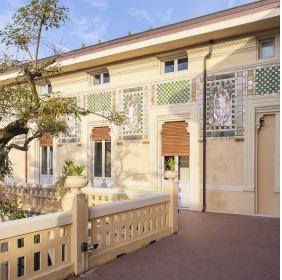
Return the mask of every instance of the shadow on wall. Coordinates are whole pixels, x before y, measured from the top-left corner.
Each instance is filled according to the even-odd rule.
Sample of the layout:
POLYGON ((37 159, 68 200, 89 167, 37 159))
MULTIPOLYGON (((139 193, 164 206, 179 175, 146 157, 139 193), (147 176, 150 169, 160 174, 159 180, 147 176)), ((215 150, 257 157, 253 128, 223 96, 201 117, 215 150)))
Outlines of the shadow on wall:
POLYGON ((125 163, 129 164, 128 163, 128 159, 129 159, 131 170, 138 170, 138 166, 141 162, 142 164, 142 159, 136 151, 135 153, 135 149, 132 149, 132 145, 128 143, 124 144, 118 145, 116 147, 116 151, 115 155, 116 155, 113 168, 113 172, 112 176, 114 179, 114 185, 122 189, 125 189, 127 184, 126 183, 127 180, 146 182, 148 181, 148 177, 143 173, 128 171, 126 170, 130 170, 129 166, 125 166, 125 163), (132 158, 136 158, 137 162, 132 160, 132 158))

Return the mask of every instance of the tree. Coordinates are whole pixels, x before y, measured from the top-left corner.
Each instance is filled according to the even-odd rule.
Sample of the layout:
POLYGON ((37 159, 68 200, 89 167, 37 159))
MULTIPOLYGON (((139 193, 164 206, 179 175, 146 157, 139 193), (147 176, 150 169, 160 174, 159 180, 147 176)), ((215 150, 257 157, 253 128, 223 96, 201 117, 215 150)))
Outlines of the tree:
MULTIPOLYGON (((39 94, 37 85, 41 82, 47 83, 50 78, 63 70, 57 61, 61 53, 55 53, 52 57, 45 59, 40 59, 39 56, 42 43, 42 35, 52 29, 59 29, 68 19, 69 8, 60 5, 59 0, 31 0, 29 4, 18 9, 12 19, 12 23, 7 25, 0 34, 2 42, 8 51, 10 48, 16 49, 17 56, 8 56, 5 52, 0 60, 0 72, 5 72, 12 69, 17 71, 16 77, 11 79, 6 80, 0 83, 0 122, 2 121, 2 125, 0 124, 0 179, 6 176, 12 176, 12 170, 9 158, 9 153, 13 148, 22 151, 27 151, 31 141, 45 134, 49 134, 53 136, 57 136, 61 133, 67 133, 68 127, 64 117, 72 115, 78 118, 86 114, 91 113, 82 108, 78 107, 76 100, 72 98, 64 98, 58 93, 39 94), (14 144, 12 140, 19 135, 26 135, 23 145, 14 144), (24 55, 24 59, 19 59, 19 55, 24 55)), ((114 111, 104 117, 116 124, 121 124, 124 120, 123 114, 114 111)))

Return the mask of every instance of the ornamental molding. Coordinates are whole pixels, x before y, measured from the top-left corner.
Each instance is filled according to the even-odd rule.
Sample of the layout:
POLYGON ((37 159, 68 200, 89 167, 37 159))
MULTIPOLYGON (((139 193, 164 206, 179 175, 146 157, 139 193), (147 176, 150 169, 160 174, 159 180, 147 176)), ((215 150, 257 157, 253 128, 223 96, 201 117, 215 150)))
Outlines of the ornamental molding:
MULTIPOLYGON (((226 53, 233 51, 244 51, 249 48, 253 48, 256 47, 256 40, 254 36, 250 36, 252 37, 239 38, 241 39, 233 40, 227 40, 223 42, 215 43, 213 46, 212 50, 215 55, 226 53), (252 43, 254 44, 249 44, 252 43)), ((209 47, 208 45, 200 47, 188 48, 187 51, 189 59, 191 59, 202 58, 209 51, 209 47)))

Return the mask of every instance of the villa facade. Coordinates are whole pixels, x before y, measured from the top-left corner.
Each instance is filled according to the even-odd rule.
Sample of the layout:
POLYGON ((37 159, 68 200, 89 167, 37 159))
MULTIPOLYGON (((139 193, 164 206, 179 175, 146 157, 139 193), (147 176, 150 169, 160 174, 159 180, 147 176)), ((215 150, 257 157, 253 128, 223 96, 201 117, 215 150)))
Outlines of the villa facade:
MULTIPOLYGON (((180 206, 201 211, 203 198, 202 158, 203 136, 203 94, 206 94, 206 135, 207 139, 206 154, 206 211, 279 216, 280 181, 279 174, 280 65, 280 23, 280 12, 279 1, 267 0, 258 2, 103 43, 66 53, 59 59, 64 71, 38 87, 43 95, 47 91, 59 92, 63 96, 76 98, 79 105, 95 113, 78 120, 69 118, 70 132, 57 138, 44 137, 32 142, 28 152, 12 151, 11 156, 15 175, 13 180, 20 183, 27 182, 32 184, 53 185, 60 173, 65 160, 71 158, 86 164, 90 187, 119 187, 131 189, 163 191, 164 179, 163 174, 166 160, 175 158, 180 190, 180 206), (98 115, 106 115, 113 109, 125 112, 127 119, 119 128, 98 115), (206 60, 207 81, 204 87, 204 60, 206 60)), ((0 81, 12 77, 14 72, 0 75, 0 81)), ((21 142, 21 136, 14 141, 21 142)))

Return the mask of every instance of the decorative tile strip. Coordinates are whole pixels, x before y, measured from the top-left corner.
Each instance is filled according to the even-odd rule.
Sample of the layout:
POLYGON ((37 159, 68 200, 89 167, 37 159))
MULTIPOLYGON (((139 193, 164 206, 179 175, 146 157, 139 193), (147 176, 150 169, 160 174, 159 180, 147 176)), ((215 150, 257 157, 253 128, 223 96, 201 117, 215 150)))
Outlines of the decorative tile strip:
POLYGON ((164 105, 171 104, 186 103, 190 101, 191 97, 190 80, 181 80, 179 81, 174 81, 158 83, 157 86, 157 105, 164 105))
POLYGON ((274 65, 276 66, 260 67, 256 69, 255 70, 255 93, 258 95, 267 95, 280 93, 280 66, 278 65, 274 65))
POLYGON ((92 112, 106 112, 111 110, 111 92, 109 91, 105 92, 99 92, 92 94, 88 95, 87 105, 87 109, 92 112))

